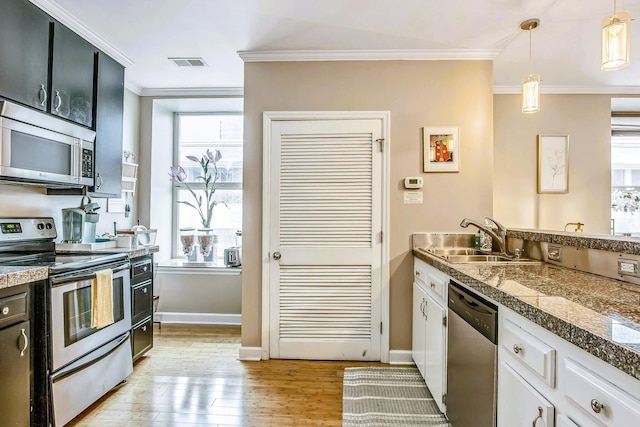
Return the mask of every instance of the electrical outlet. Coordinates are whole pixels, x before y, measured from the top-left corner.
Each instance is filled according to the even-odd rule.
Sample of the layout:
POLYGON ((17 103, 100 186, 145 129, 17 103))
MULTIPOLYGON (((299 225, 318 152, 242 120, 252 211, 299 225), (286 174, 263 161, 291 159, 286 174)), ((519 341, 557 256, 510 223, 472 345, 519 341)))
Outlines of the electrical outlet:
POLYGON ((549 245, 548 248, 548 259, 552 261, 562 262, 562 247, 558 246, 549 245))
POLYGON ((619 258, 618 261, 618 273, 621 275, 638 276, 638 261, 636 260, 627 259, 619 258))

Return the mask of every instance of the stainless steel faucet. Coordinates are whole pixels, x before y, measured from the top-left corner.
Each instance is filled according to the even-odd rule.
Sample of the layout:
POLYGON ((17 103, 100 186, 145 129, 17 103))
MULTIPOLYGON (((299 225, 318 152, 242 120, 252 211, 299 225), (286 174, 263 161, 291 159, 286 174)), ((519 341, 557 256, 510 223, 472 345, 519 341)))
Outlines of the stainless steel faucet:
POLYGON ((506 228, 502 225, 496 221, 489 217, 485 217, 485 219, 490 221, 495 224, 497 228, 498 234, 491 229, 476 221, 466 218, 463 219, 460 224, 461 227, 466 228, 470 225, 474 226, 481 230, 491 237, 497 244, 501 255, 507 255, 508 253, 506 232, 506 228))

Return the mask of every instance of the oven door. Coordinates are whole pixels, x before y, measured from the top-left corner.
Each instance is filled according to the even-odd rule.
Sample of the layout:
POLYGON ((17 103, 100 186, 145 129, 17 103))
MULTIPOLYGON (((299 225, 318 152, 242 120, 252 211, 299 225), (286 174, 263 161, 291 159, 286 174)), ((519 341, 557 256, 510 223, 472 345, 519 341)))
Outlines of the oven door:
POLYGON ((129 262, 113 268, 113 311, 114 323, 101 329, 91 328, 91 286, 96 273, 79 273, 60 278, 51 278, 51 345, 52 364, 51 369, 53 373, 61 368, 129 331, 131 327, 131 303, 129 262))

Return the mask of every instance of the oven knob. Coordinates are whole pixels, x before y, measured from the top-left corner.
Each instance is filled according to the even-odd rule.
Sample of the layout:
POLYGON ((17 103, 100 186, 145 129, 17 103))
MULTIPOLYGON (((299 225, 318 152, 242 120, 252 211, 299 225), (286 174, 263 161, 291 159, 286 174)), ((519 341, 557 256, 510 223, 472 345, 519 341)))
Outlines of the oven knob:
POLYGON ((51 223, 46 223, 46 225, 45 226, 47 230, 51 230, 53 227, 51 223))
POLYGON ((8 306, 6 306, 2 308, 2 315, 8 315, 10 310, 8 306))
POLYGON ((43 230, 45 226, 44 225, 43 223, 38 223, 36 227, 37 227, 38 230, 43 230))

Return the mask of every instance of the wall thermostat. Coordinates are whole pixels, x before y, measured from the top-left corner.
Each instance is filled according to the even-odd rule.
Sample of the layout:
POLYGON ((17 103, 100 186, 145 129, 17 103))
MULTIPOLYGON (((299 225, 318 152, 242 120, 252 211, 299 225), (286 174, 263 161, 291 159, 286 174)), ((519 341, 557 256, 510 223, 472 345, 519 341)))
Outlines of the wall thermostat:
POLYGON ((405 188, 410 189, 419 189, 423 187, 423 178, 421 177, 406 177, 404 180, 404 184, 405 188))

